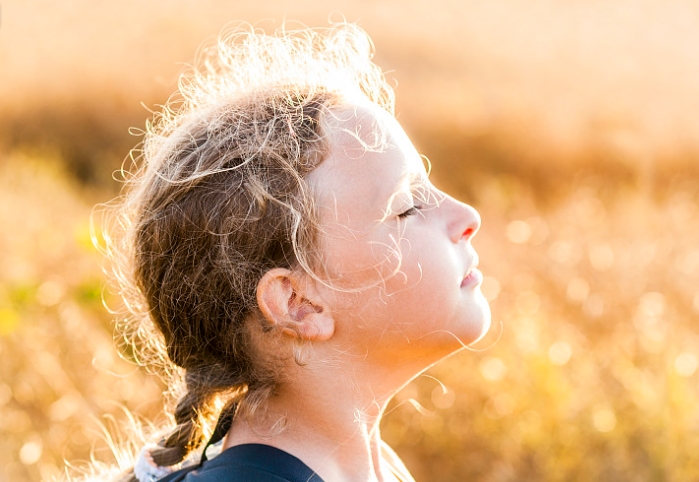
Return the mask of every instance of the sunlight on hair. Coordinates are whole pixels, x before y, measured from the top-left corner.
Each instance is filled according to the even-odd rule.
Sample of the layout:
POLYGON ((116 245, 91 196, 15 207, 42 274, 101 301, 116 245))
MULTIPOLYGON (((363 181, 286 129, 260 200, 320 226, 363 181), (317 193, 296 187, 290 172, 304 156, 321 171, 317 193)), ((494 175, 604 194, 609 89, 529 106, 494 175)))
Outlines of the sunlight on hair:
MULTIPOLYGON (((292 30, 285 25, 270 35, 243 23, 223 31, 216 44, 202 47, 195 63, 179 77, 179 90, 146 125, 141 146, 133 150, 120 173, 126 183, 121 197, 92 211, 91 237, 95 246, 110 259, 111 291, 122 299, 122 305, 107 308, 117 316, 117 340, 136 363, 165 378, 177 425, 152 455, 160 460, 178 461, 210 434, 216 417, 228 400, 239 399, 242 414, 256 411, 275 383, 270 367, 252 366, 244 357, 252 356, 244 345, 243 320, 256 313, 255 287, 261 273, 268 268, 264 248, 278 258, 273 263, 301 269, 318 282, 329 283, 317 274, 323 270, 315 245, 320 231, 313 194, 304 177, 322 160, 328 144, 322 125, 334 116, 353 115, 347 105, 371 104, 393 116, 394 95, 380 68, 372 62, 374 44, 359 26, 342 22, 328 28, 292 30), (202 342, 211 345, 211 360, 204 364, 191 349, 202 328, 218 335, 202 342), (249 373, 232 373, 221 358, 235 353, 249 373), (202 303, 210 303, 211 316, 202 319, 197 332, 185 333, 186 326, 203 316, 202 303), (200 237, 174 246, 167 236, 187 239, 195 222, 200 222, 200 237), (201 268, 184 276, 172 274, 198 263, 201 268), (193 292, 198 282, 212 291, 193 292), (180 250, 158 258, 159 252, 176 248, 180 250), (261 253, 242 252, 254 245, 261 253), (288 239, 288 244, 275 245, 277 239, 288 239), (202 197, 188 203, 189 195, 202 197)), ((385 150, 385 133, 375 121, 368 132, 350 132, 364 150, 385 150)), ((123 468, 131 458, 120 455, 120 441, 107 441, 123 468)), ((303 364, 303 350, 299 346, 294 356, 303 364)), ((389 246, 388 258, 400 256, 389 246)), ((274 428, 283 429, 282 420, 274 428)))

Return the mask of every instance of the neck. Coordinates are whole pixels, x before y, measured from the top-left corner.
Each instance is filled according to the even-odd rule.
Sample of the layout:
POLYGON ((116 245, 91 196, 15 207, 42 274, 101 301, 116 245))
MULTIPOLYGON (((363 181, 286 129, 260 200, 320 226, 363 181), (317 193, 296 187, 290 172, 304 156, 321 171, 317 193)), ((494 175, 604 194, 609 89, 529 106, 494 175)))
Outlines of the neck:
POLYGON ((316 364, 312 362, 304 367, 290 366, 291 375, 283 386, 266 402, 263 409, 242 420, 237 420, 229 432, 223 448, 246 443, 260 443, 275 446, 299 458, 327 481, 386 481, 395 480, 381 456, 380 419, 391 397, 416 374, 401 375, 394 370, 386 370, 382 373, 367 365, 329 362, 316 364))

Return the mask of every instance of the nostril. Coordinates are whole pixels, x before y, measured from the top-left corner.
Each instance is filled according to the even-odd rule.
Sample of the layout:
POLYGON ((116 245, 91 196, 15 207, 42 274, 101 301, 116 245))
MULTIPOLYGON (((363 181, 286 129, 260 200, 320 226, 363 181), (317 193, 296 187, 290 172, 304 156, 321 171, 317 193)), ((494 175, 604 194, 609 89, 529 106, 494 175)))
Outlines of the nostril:
POLYGON ((474 233, 474 229, 472 228, 468 228, 462 233, 462 237, 465 238, 469 238, 474 233))

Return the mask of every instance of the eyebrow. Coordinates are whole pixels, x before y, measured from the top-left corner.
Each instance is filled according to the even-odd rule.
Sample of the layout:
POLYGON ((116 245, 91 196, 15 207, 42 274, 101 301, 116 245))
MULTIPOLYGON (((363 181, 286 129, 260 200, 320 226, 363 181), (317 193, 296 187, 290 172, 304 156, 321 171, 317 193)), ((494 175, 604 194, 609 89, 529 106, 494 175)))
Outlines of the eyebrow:
POLYGON ((411 188, 416 185, 424 183, 428 181, 428 176, 421 172, 411 172, 401 177, 401 181, 400 182, 402 186, 406 184, 411 188))
POLYGON ((414 187, 419 181, 421 177, 418 173, 412 172, 403 174, 396 183, 392 184, 392 191, 390 194, 390 199, 392 199, 397 193, 406 188, 412 191, 414 187))
POLYGON ((394 185, 394 189, 389 198, 389 205, 395 197, 399 193, 404 189, 406 189, 412 193, 416 190, 417 187, 421 186, 429 180, 423 173, 417 172, 410 172, 401 176, 398 182, 394 185))

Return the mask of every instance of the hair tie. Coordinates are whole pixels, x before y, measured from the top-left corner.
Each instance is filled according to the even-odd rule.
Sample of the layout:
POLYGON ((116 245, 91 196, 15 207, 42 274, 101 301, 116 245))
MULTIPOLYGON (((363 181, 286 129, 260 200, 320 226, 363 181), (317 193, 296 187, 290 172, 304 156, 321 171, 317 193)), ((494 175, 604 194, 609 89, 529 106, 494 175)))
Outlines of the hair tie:
MULTIPOLYGON (((170 467, 160 466, 156 464, 150 451, 159 446, 152 444, 148 444, 142 448, 137 459, 133 469, 134 475, 139 482, 155 482, 159 479, 166 476, 175 470, 170 467)), ((199 465, 203 464, 207 459, 206 451, 211 446, 220 442, 227 433, 231 426, 237 407, 237 402, 230 402, 222 411, 212 435, 203 450, 199 465)))
POLYGON ((143 447, 140 452, 133 469, 134 475, 139 482, 154 482, 163 477, 171 473, 173 469, 168 467, 158 466, 154 461, 150 450, 157 447, 154 445, 150 444, 143 447))
POLYGON ((238 406, 238 401, 234 401, 228 403, 223 409, 219 417, 211 437, 204 447, 200 461, 200 464, 204 463, 208 459, 206 451, 209 447, 218 443, 223 439, 230 429, 238 406))

